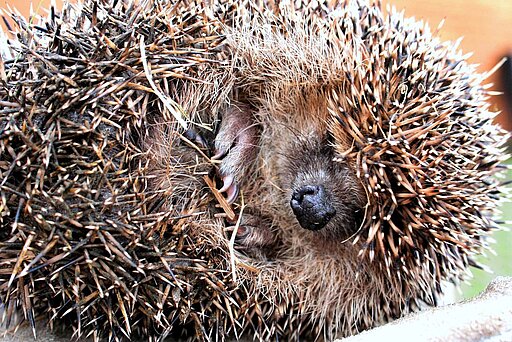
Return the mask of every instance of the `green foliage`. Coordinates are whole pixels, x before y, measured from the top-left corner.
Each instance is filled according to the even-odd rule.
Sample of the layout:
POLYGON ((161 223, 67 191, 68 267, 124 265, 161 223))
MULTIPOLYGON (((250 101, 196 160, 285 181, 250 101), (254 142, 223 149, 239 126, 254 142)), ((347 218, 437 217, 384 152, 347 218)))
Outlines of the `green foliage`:
MULTIPOLYGON (((498 276, 512 276, 512 228, 510 224, 503 223, 502 226, 508 230, 495 232, 491 237, 497 241, 492 247, 496 254, 489 253, 485 256, 479 257, 478 260, 489 267, 492 271, 492 273, 473 268, 472 271, 474 278, 470 281, 472 285, 463 284, 462 289, 462 298, 471 298, 475 296, 485 289, 491 280, 498 276)), ((507 223, 512 221, 512 202, 505 202, 501 207, 502 217, 500 221, 507 221, 507 223)), ((512 170, 508 170, 507 180, 512 180, 512 170)))

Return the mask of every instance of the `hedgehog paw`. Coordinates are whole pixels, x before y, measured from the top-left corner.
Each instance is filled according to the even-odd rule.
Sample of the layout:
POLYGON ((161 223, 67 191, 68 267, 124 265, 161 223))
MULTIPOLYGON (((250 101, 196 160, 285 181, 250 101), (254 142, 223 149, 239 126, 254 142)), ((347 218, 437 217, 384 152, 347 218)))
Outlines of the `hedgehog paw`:
POLYGON ((210 158, 213 160, 221 160, 218 173, 223 182, 223 186, 218 191, 226 193, 228 203, 233 203, 238 195, 239 191, 238 183, 242 178, 247 168, 254 160, 256 155, 257 139, 257 129, 254 123, 254 118, 251 110, 245 105, 238 104, 229 107, 223 116, 219 131, 215 138, 214 149, 215 154, 210 158))
MULTIPOLYGON (((237 227, 235 240, 237 249, 242 251, 251 256, 269 256, 270 251, 272 251, 274 246, 276 245, 277 239, 276 233, 272 229, 271 222, 260 216, 248 214, 244 214, 242 218, 240 226, 237 227)), ((230 227, 234 229, 236 227, 230 227)))

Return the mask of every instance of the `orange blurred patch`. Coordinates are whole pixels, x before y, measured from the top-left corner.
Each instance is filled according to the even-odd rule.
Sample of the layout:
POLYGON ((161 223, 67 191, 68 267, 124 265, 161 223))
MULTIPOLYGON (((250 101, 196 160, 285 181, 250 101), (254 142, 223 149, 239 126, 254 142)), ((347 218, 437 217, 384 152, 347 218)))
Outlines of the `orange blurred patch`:
MULTIPOLYGON (((479 65, 479 71, 484 72, 493 68, 503 56, 512 54, 512 0, 432 0, 428 1, 406 0, 383 0, 383 5, 392 4, 399 10, 405 9, 406 16, 412 16, 427 21, 434 30, 442 20, 446 20, 440 34, 442 40, 454 40, 464 36, 461 46, 465 52, 475 52, 470 61, 479 65)), ((32 11, 41 14, 45 13, 44 9, 50 6, 52 0, 40 0, 31 2, 24 0, 10 0, 0 4, 1 8, 7 8, 7 4, 16 9, 23 15, 28 17, 32 11)), ((502 111, 498 119, 505 128, 512 130, 512 112, 507 110, 504 96, 494 96, 492 100, 492 108, 496 111, 502 111)), ((500 70, 488 80, 496 85, 492 88, 500 92, 504 89, 501 78, 502 69, 500 70)), ((54 0, 58 8, 64 0, 54 0)))

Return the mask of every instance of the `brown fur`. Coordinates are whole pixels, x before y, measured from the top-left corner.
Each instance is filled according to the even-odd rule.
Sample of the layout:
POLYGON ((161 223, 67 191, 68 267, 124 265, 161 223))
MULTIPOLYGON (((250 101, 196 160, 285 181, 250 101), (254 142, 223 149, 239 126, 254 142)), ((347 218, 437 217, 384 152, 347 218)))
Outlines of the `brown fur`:
MULTIPOLYGON (((72 170, 81 160, 68 162, 65 176, 83 185, 81 191, 54 195, 80 202, 86 193, 96 198, 96 189, 89 189, 90 175, 105 174, 101 184, 107 199, 94 205, 99 228, 83 230, 65 223, 53 226, 62 237, 54 251, 43 249, 53 237, 47 223, 61 217, 43 208, 31 219, 33 208, 22 199, 18 190, 4 194, 6 226, 17 228, 4 233, 6 271, 2 277, 2 300, 10 299, 9 306, 70 319, 78 336, 86 331, 113 339, 142 335, 157 338, 189 329, 189 337, 220 339, 250 331, 259 339, 326 339, 350 335, 399 316, 425 303, 435 305, 442 281, 460 281, 476 252, 487 246, 484 238, 493 225, 490 215, 496 206, 496 182, 488 179, 502 159, 504 134, 490 119, 483 80, 451 45, 440 43, 425 27, 394 12, 386 19, 378 6, 362 1, 340 2, 336 10, 278 4, 270 10, 249 2, 238 8, 229 2, 221 1, 206 5, 181 2, 174 7, 145 6, 138 15, 120 20, 103 12, 108 27, 124 30, 123 22, 133 20, 142 28, 132 40, 115 40, 125 36, 114 30, 110 38, 123 48, 110 46, 101 29, 90 31, 77 22, 76 40, 81 42, 80 29, 92 35, 98 45, 112 49, 93 49, 82 69, 93 70, 109 63, 95 63, 116 53, 126 63, 102 71, 114 80, 130 77, 130 84, 122 83, 110 93, 94 98, 103 89, 100 81, 77 106, 73 95, 82 90, 44 64, 38 76, 46 82, 42 90, 28 81, 39 55, 61 53, 51 45, 25 47, 21 76, 13 76, 1 94, 7 103, 17 103, 27 113, 35 108, 67 129, 86 116, 99 117, 92 141, 115 146, 106 153, 90 147, 86 138, 71 142, 70 151, 86 144, 82 157, 96 161, 85 172, 74 175, 72 170), (301 228, 290 207, 291 193, 311 180, 325 184, 337 214, 319 233, 301 228), (225 176, 232 175, 241 194, 230 207, 208 181, 214 179, 219 189, 225 176), (19 277, 17 259, 25 265, 39 255, 54 261, 19 277), (18 81, 32 96, 19 104, 14 95, 18 81), (54 100, 50 88, 72 87, 54 100), (457 206, 474 200, 478 205, 461 213, 457 206), (74 108, 53 115, 46 102, 58 108, 74 108), (27 255, 23 246, 34 238, 33 251, 27 255), (224 153, 221 162, 210 159, 219 149, 224 153), (15 212, 24 207, 20 226, 15 212), (185 129, 173 114, 188 122, 185 129), (51 287, 52 291, 35 292, 43 286, 51 287), (60 312, 66 304, 77 310, 60 312), (460 129, 475 124, 477 131, 460 129), (159 90, 147 79, 155 77, 159 90), (78 248, 68 255, 69 244, 78 248), (185 17, 192 22, 178 26, 185 17)), ((44 164, 37 158, 16 169, 17 175, 37 187, 29 163, 44 164)), ((9 141, 5 139, 2 157, 15 160, 9 141)), ((48 127, 28 120, 22 123, 36 133, 48 127)), ((15 146, 21 159, 34 152, 21 143, 15 146)), ((87 10, 79 13, 86 18, 98 8, 89 0, 87 10)), ((49 193, 61 184, 47 177, 49 193)), ((14 120, 6 114, 2 121, 8 128, 14 120)), ((132 3, 122 4, 122 11, 133 11, 132 3)), ((76 219, 92 225, 79 211, 76 219)), ((66 154, 50 160, 67 161, 66 154)))

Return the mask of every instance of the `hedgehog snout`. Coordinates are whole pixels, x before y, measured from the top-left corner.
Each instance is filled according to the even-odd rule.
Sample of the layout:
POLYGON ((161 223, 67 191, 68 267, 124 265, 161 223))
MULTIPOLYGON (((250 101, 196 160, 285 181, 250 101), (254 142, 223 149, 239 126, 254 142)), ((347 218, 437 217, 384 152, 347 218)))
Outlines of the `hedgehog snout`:
POLYGON ((291 207, 301 227, 310 230, 316 231, 321 229, 326 226, 329 221, 335 216, 336 212, 329 195, 328 195, 324 186, 322 185, 305 185, 293 192, 290 202, 291 207))

